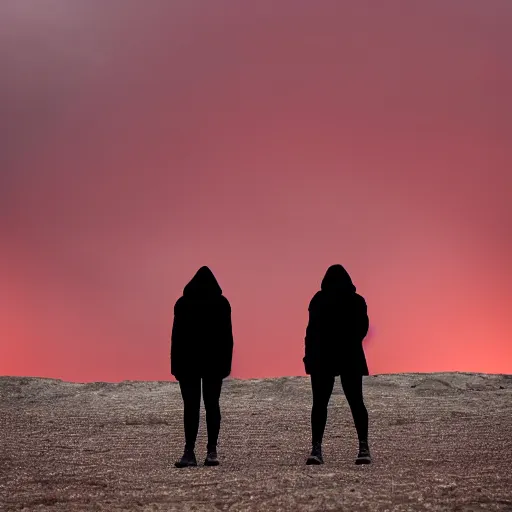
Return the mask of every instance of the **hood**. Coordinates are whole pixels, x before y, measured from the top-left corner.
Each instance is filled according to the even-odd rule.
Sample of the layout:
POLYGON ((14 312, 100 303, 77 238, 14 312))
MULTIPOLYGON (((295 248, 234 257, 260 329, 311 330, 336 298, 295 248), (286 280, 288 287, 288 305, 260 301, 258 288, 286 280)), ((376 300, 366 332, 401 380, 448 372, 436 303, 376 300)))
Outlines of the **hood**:
POLYGON ((222 295, 222 290, 211 270, 207 266, 203 266, 198 270, 194 276, 184 288, 183 295, 187 296, 222 295))
POLYGON ((351 279, 348 273, 343 266, 339 264, 336 264, 329 267, 321 283, 321 290, 325 292, 342 293, 356 293, 356 288, 351 279))

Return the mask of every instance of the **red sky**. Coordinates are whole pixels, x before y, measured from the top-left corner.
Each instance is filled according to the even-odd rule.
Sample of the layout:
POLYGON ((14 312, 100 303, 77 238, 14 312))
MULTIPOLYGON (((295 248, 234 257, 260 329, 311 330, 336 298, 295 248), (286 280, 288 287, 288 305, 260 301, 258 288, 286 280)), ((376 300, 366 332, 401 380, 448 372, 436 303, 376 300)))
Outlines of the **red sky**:
POLYGON ((365 343, 370 373, 449 371, 512 372, 512 99, 512 3, 508 0, 350 0, 259 0, 254 2, 195 0, 3 0, 0 9, 0 374, 45 376, 77 381, 169 378, 169 348, 173 304, 200 265, 211 266, 232 306, 235 347, 233 377, 256 377, 303 374, 302 357, 308 303, 329 264, 343 263, 368 304, 372 332, 365 343))

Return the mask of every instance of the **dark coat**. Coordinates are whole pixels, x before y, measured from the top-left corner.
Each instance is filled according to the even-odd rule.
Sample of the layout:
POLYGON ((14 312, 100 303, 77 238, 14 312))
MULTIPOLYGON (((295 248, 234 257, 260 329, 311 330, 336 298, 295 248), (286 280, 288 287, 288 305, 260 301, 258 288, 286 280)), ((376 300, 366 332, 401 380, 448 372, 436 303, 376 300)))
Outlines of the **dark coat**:
POLYGON ((322 282, 321 290, 315 294, 309 305, 309 321, 306 329, 305 344, 305 355, 304 360, 306 374, 319 373, 327 375, 345 375, 349 374, 364 375, 369 375, 368 368, 362 344, 363 340, 368 333, 369 325, 366 302, 363 297, 356 293, 356 289, 345 269, 340 265, 332 265, 328 270, 322 282))
POLYGON ((174 319, 171 340, 171 373, 179 380, 184 377, 193 376, 212 376, 224 378, 230 374, 233 348, 233 340, 230 302, 222 295, 222 291, 211 270, 207 267, 201 267, 189 283, 184 288, 183 296, 178 299, 174 307, 174 319))

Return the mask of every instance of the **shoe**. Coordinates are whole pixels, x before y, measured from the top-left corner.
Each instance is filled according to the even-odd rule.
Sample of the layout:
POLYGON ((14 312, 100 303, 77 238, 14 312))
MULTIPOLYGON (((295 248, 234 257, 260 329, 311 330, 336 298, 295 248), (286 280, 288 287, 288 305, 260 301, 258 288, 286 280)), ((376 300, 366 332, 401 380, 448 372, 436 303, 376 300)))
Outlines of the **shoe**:
POLYGON ((312 449, 311 453, 306 462, 306 465, 319 465, 324 463, 323 461, 321 449, 321 443, 314 443, 312 449))
POLYGON ((195 454, 193 450, 185 449, 184 453, 182 457, 179 461, 175 462, 175 466, 178 468, 190 467, 194 467, 197 466, 197 462, 195 454))
POLYGON ((219 461, 217 457, 217 453, 216 448, 211 448, 213 449, 207 449, 207 455, 205 460, 204 463, 205 466, 217 466, 219 465, 219 461))
POLYGON ((367 441, 360 441, 359 444, 359 450, 358 455, 355 462, 357 464, 370 464, 372 461, 367 441))

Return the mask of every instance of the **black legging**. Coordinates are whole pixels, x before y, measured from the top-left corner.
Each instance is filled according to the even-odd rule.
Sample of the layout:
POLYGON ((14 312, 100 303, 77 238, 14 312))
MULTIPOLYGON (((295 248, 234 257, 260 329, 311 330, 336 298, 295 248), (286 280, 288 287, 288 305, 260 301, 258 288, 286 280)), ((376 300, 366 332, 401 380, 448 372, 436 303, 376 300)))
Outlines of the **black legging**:
MULTIPOLYGON (((311 415, 312 435, 312 443, 321 443, 323 438, 327 417, 327 408, 330 397, 332 393, 335 379, 335 376, 327 376, 320 374, 312 374, 311 379, 313 398, 313 403, 311 415)), ((362 383, 362 376, 341 376, 341 384, 352 414, 359 441, 367 441, 368 435, 368 414, 363 400, 362 383)))
POLYGON ((184 424, 186 448, 194 450, 199 426, 200 414, 201 390, 201 382, 202 380, 203 399, 206 413, 206 417, 208 440, 208 449, 216 447, 220 428, 221 416, 219 401, 222 384, 222 378, 212 378, 188 377, 189 378, 179 380, 180 388, 184 404, 184 424))

